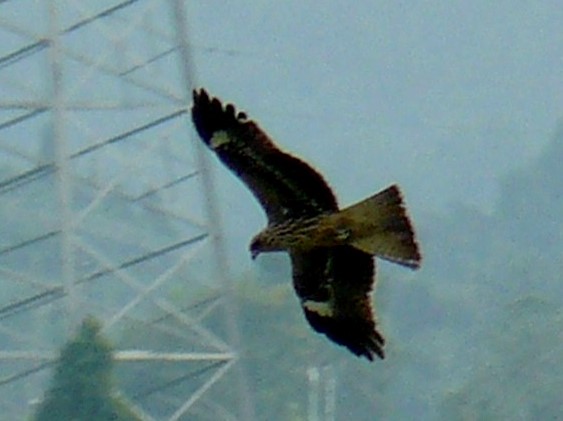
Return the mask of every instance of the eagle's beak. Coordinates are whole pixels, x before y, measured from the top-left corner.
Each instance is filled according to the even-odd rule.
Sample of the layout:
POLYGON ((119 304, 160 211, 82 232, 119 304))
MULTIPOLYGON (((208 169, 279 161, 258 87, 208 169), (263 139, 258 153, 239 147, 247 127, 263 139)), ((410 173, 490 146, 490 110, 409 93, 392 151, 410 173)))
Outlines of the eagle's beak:
POLYGON ((251 256, 252 260, 255 260, 260 253, 260 251, 256 250, 251 250, 251 256))

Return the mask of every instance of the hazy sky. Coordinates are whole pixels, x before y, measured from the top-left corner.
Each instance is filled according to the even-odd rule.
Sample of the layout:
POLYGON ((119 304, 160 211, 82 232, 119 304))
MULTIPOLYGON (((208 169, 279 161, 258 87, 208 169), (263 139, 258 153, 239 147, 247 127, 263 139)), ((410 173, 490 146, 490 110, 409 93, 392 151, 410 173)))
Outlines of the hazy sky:
MULTIPOLYGON (((437 238, 422 238, 428 230, 428 214, 445 211, 454 204, 463 203, 487 212, 494 208, 499 182, 505 174, 532 161, 548 142, 563 114, 563 11, 561 0, 541 1, 505 0, 341 1, 200 0, 186 2, 198 83, 216 96, 232 102, 258 122, 283 148, 305 159, 325 175, 345 207, 398 181, 421 237, 426 268, 439 274, 441 262, 431 258, 441 252, 437 238)), ((89 65, 120 63, 138 79, 152 76, 151 84, 169 87, 181 99, 184 92, 172 75, 180 74, 165 55, 151 63, 151 53, 166 51, 169 45, 135 31, 131 22, 164 25, 169 35, 173 32, 169 14, 155 14, 165 2, 141 2, 117 15, 64 35, 65 46, 92 60, 66 60, 62 68, 73 100, 115 101, 121 98, 148 101, 151 91, 141 93, 89 65)), ((52 74, 45 74, 50 56, 43 38, 48 31, 47 2, 32 0, 0 2, 0 57, 4 57, 1 84, 6 101, 48 99, 52 74), (13 61, 5 58, 24 47, 13 61)), ((77 171, 99 161, 95 182, 113 180, 130 166, 140 165, 122 185, 140 189, 163 185, 194 170, 185 163, 193 161, 182 124, 175 133, 168 127, 141 135, 132 142, 119 142, 75 161, 77 171), (170 138, 169 161, 151 154, 150 146, 170 138), (174 153, 176 144, 184 155, 174 153)), ((259 271, 273 261, 270 254, 253 263, 247 250, 249 240, 266 222, 262 211, 247 189, 207 151, 213 163, 233 275, 239 279, 245 268, 259 271)), ((66 114, 64 132, 76 150, 139 127, 163 115, 163 109, 183 107, 181 100, 165 106, 130 111, 125 119, 117 109, 104 125, 100 112, 66 114)), ((453 282, 446 288, 436 278, 414 289, 405 281, 392 284, 383 322, 391 336, 409 338, 392 324, 405 309, 404 297, 421 305, 406 309, 420 322, 420 315, 434 320, 428 298, 440 288, 439 298, 485 290, 453 282)), ((4 150, 30 148, 27 154, 3 153, 4 173, 17 174, 35 164, 30 158, 51 151, 48 147, 49 112, 4 129, 0 138, 4 150)), ((131 231, 113 231, 105 240, 128 256, 177 235, 188 238, 190 231, 141 227, 132 222, 131 231), (127 249, 113 237, 128 238, 127 249)), ((116 3, 112 0, 68 3, 58 18, 71 24, 116 3)), ((541 267, 539 281, 545 265, 542 244, 528 262, 508 262, 503 280, 541 267)), ((130 208, 111 201, 95 203, 93 214, 135 220, 130 208)), ((163 205, 166 209, 195 204, 196 182, 177 185, 179 195, 163 205)), ((531 293, 527 284, 516 282, 509 285, 490 279, 499 300, 531 293)), ((78 219, 83 231, 76 230, 88 243, 90 231, 99 234, 97 219, 88 214, 78 219)), ((42 220, 32 218, 28 228, 13 231, 24 240, 47 229, 42 220)), ((260 278, 267 282, 276 277, 290 283, 290 265, 269 265, 276 268, 260 278)), ((451 301, 438 303, 444 319, 455 323, 467 316, 462 308, 449 314, 451 301)), ((453 377, 472 369, 453 347, 450 365, 458 368, 453 377)), ((38 256, 49 269, 58 256, 56 246, 38 256)), ((42 213, 58 228, 57 214, 41 202, 42 213)), ((31 266, 32 276, 53 276, 39 264, 31 266)), ((544 282, 535 282, 531 289, 548 297, 552 290, 542 290, 544 282)), ((23 111, 6 107, 2 118, 11 119, 23 111)), ((31 197, 41 199, 45 184, 27 184, 39 192, 31 197)), ((481 306, 477 322, 496 310, 481 306)), ((84 263, 97 266, 80 252, 76 267, 84 263)), ((207 263, 204 253, 193 260, 195 265, 207 263)), ((460 338, 441 336, 446 344, 454 344, 460 338)), ((425 378, 415 386, 427 391, 425 378)), ((16 209, 18 199, 5 202, 16 209)), ((434 334, 441 327, 429 325, 434 334)), ((54 204, 62 196, 51 195, 54 204)), ((489 360, 477 360, 485 368, 489 360)), ((13 258, 18 265, 27 259, 13 258)), ((169 260, 161 260, 167 271, 169 260)), ((412 359, 412 367, 422 360, 412 359)))
MULTIPOLYGON (((548 140, 563 112, 563 10, 559 1, 425 1, 419 2, 345 1, 317 2, 287 1, 226 1, 189 2, 190 22, 198 81, 215 95, 234 102, 262 125, 285 148, 303 157, 324 173, 344 204, 355 202, 397 180, 402 186, 413 214, 443 209, 453 202, 463 202, 487 210, 494 206, 499 177, 535 157, 548 140)), ((239 182, 222 168, 217 170, 220 191, 226 212, 228 237, 248 237, 262 224, 258 218, 253 226, 234 223, 244 213, 261 218, 261 211, 239 182)))

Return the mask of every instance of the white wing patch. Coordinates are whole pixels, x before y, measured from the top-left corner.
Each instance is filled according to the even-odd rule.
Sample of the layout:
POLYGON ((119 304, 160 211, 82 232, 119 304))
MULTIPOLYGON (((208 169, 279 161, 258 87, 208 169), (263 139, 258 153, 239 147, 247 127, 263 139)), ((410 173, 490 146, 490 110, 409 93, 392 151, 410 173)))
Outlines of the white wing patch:
POLYGON ((305 309, 315 313, 322 317, 334 317, 334 310, 331 301, 324 301, 322 302, 310 300, 305 300, 302 304, 305 309))
POLYGON ((213 134, 213 135, 210 140, 210 145, 212 149, 216 149, 230 142, 231 142, 231 138, 227 132, 225 131, 218 131, 213 134))

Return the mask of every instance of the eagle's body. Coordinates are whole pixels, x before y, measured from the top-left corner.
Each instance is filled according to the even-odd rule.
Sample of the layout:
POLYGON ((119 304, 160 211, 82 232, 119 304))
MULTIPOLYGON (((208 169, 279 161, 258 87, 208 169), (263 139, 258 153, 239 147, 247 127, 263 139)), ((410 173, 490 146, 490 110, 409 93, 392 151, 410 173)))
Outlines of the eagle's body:
POLYGON ((306 318, 315 330, 325 334, 334 341, 345 346, 355 354, 372 360, 374 353, 383 359, 384 338, 377 330, 370 297, 375 281, 374 255, 414 268, 418 267, 421 259, 411 225, 406 215, 398 188, 393 186, 355 205, 340 211, 334 194, 322 176, 303 161, 279 150, 264 132, 243 113, 237 113, 233 105, 223 106, 219 99, 209 97, 204 90, 194 91, 193 121, 200 137, 237 176, 248 186, 265 210, 269 225, 251 241, 252 256, 261 252, 281 250, 287 251, 291 258, 294 288, 300 299, 306 318))

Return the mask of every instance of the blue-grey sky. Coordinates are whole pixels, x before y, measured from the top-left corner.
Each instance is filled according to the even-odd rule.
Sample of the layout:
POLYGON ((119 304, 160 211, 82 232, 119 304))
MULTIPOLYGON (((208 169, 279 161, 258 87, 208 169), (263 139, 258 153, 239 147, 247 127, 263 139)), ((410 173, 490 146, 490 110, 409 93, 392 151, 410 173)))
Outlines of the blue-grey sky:
MULTIPOLYGON (((344 207, 397 182, 401 185, 420 238, 425 261, 421 271, 413 272, 382 265, 375 301, 388 343, 389 357, 373 376, 401 372, 400 382, 392 383, 389 404, 400 406, 405 414, 438 413, 434 405, 477 370, 484 374, 481 395, 506 384, 512 395, 541 403, 528 381, 508 386, 507 371, 520 370, 520 379, 542 367, 548 374, 560 359, 560 348, 551 328, 557 324, 559 288, 558 208, 547 206, 560 190, 547 188, 535 201, 514 192, 527 192, 545 181, 545 174, 521 188, 517 176, 504 191, 504 208, 490 219, 480 213, 494 211, 500 183, 505 175, 534 161, 550 139, 563 114, 563 13, 560 1, 485 0, 371 1, 199 1, 185 1, 198 84, 225 101, 233 102, 261 125, 283 148, 305 159, 325 175, 344 207), (512 330, 496 324, 507 303, 514 313, 512 330), (498 228, 486 243, 474 227, 484 230, 498 228), (461 203, 467 207, 450 219, 447 210, 461 203), (521 355, 529 362, 505 367, 521 355), (528 349, 510 341, 526 337, 528 349), (540 229, 536 213, 550 223, 540 229), (493 337, 502 344, 502 354, 495 351, 493 337)), ((124 2, 122 8, 96 21, 89 18, 117 4, 115 0, 55 2, 22 0, 0 3, 0 85, 3 96, 0 168, 4 182, 2 215, 9 215, 9 235, 0 236, 4 267, 30 276, 34 283, 12 282, 4 295, 3 308, 14 312, 34 299, 35 287, 74 281, 74 275, 97 281, 78 298, 88 300, 79 310, 99 310, 104 320, 116 314, 104 310, 136 301, 129 314, 142 316, 154 314, 147 292, 199 300, 192 288, 207 287, 210 249, 194 254, 193 265, 185 268, 183 248, 137 267, 137 255, 156 256, 153 251, 202 233, 199 226, 184 221, 204 219, 196 182, 175 183, 193 173, 193 144, 186 139, 186 84, 180 72, 169 2, 152 1, 124 2), (78 217, 68 225, 77 247, 66 261, 54 233, 62 224, 58 207, 68 192, 78 217), (132 288, 118 276, 101 278, 111 261, 147 284, 164 272, 169 279, 145 289, 132 288), (63 156, 65 139, 74 156, 67 168, 50 166, 52 158, 63 156), (56 17, 61 28, 75 27, 54 43, 45 42, 58 26, 45 16, 56 17), (23 244, 48 232, 46 241, 11 250, 12 244, 23 244), (76 263, 76 272, 61 270, 63 261, 76 263), (163 224, 161 209, 178 216, 163 224), (64 107, 49 113, 50 100, 64 107), (48 6, 59 4, 58 12, 48 16, 48 6), (137 208, 136 201, 145 201, 146 208, 137 208)), ((280 265, 280 255, 266 255, 253 263, 247 250, 249 240, 266 222, 262 211, 246 187, 206 150, 213 167, 233 277, 237 280, 251 272, 264 284, 281 280, 290 289, 290 264, 280 265)), ((45 329, 34 328, 49 347, 63 338, 63 324, 52 327, 40 312, 45 329)), ((514 403, 497 398, 496 408, 514 403)), ((553 384, 563 377, 554 369, 553 384)), ((358 363, 346 354, 346 365, 358 363)))
MULTIPOLYGON (((308 160, 325 175, 345 206, 397 181, 402 185, 412 212, 439 211, 459 201, 487 211, 494 206, 499 178, 535 157, 548 140, 563 112, 563 9, 558 1, 426 1, 422 2, 338 1, 320 3, 296 1, 190 2, 189 17, 198 82, 214 94, 245 109, 284 148, 308 160)), ((236 224, 242 215, 260 218, 261 211, 242 185, 223 168, 216 170, 226 217, 227 236, 239 240, 252 234, 263 222, 236 224)))

